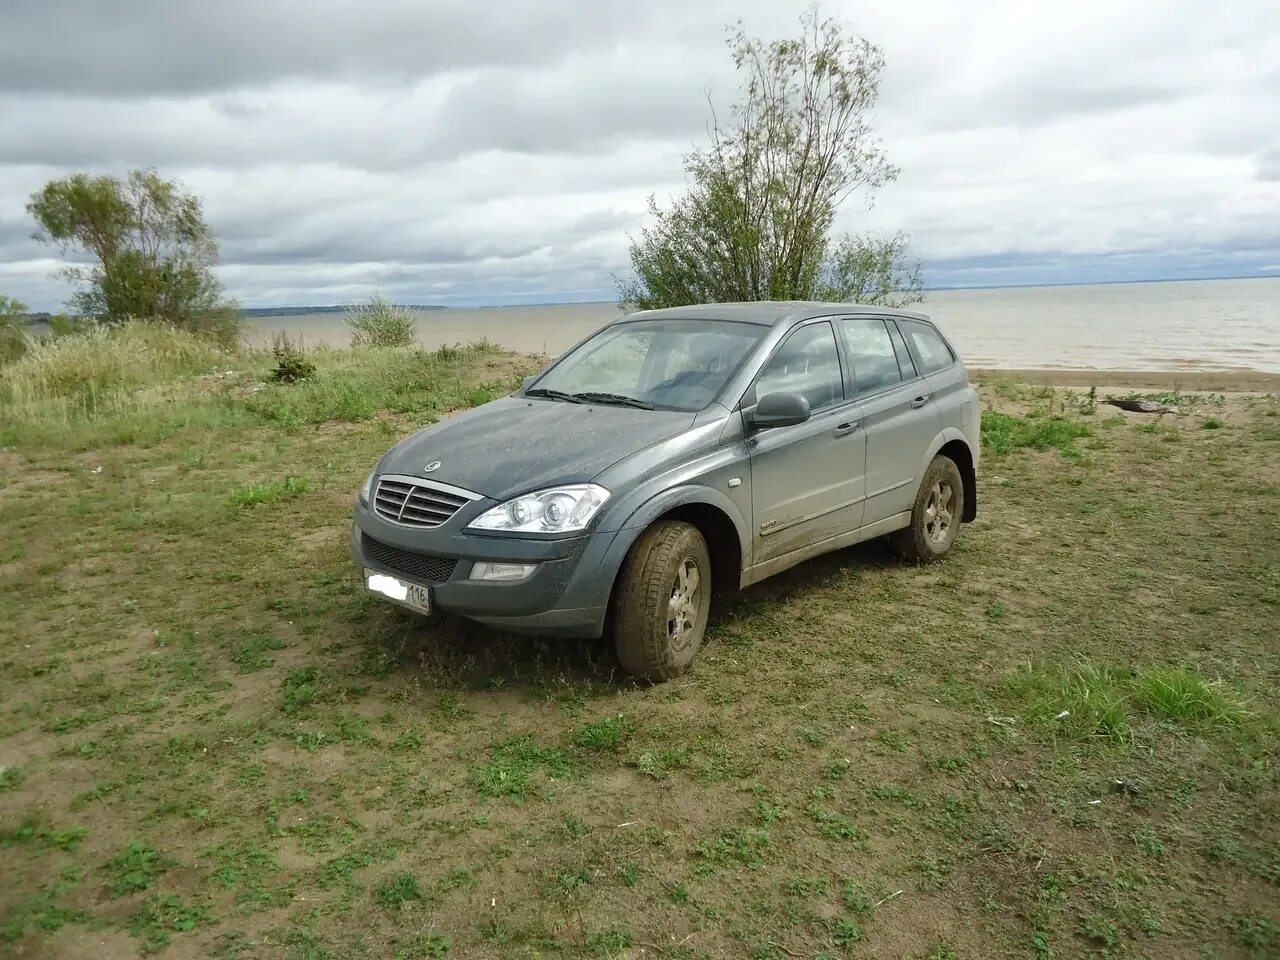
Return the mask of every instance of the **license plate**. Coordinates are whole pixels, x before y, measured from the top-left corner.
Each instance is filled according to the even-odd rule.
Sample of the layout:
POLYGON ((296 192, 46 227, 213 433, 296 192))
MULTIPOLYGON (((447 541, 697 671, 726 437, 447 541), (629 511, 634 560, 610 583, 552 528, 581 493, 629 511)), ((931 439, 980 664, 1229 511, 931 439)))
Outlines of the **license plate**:
POLYGON ((402 580, 393 576, 366 568, 365 573, 366 586, 369 591, 381 595, 411 609, 426 614, 431 612, 431 604, 430 591, 428 587, 402 580))

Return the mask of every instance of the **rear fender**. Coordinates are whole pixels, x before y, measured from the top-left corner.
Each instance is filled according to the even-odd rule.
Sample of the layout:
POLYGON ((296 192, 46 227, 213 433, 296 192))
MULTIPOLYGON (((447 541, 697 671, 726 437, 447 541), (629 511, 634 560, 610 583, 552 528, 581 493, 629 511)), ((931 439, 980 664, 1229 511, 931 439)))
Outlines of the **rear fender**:
POLYGON ((964 445, 969 454, 970 460, 969 464, 959 463, 965 487, 964 513, 961 518, 963 522, 972 522, 977 516, 976 467, 978 456, 965 433, 957 427, 949 426, 943 429, 929 446, 927 454, 923 461, 919 475, 923 476, 928 466, 943 448, 950 443, 957 442, 964 445))

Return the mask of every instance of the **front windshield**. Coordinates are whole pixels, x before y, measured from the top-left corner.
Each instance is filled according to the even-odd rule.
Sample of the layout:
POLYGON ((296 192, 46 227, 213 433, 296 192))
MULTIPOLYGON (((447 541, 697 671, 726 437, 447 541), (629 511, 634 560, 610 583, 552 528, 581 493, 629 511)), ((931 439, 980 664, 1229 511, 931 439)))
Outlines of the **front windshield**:
POLYGON ((750 323, 708 320, 656 320, 627 322, 610 325, 563 358, 528 389, 535 395, 559 394, 563 398, 581 395, 583 400, 605 402, 631 399, 656 408, 692 412, 703 409, 717 396, 729 378, 768 328, 750 323))

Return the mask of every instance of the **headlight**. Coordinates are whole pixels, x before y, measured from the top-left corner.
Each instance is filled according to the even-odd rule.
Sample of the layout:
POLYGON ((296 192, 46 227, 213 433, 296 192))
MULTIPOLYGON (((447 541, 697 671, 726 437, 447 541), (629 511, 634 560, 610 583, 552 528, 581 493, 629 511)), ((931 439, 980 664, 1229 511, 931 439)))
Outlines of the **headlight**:
POLYGON ((552 488, 531 493, 508 501, 485 512, 468 524, 467 529, 518 532, 555 533, 583 530, 610 495, 609 490, 594 484, 582 484, 552 488))
POLYGON ((367 505, 371 496, 371 490, 376 471, 371 471, 361 487, 359 494, 360 503, 367 505))

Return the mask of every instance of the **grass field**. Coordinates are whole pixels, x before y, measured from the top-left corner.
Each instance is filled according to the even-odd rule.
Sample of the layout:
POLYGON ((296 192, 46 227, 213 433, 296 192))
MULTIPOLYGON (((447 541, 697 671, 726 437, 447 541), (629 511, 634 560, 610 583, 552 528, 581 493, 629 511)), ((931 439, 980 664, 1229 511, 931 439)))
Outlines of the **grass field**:
POLYGON ((317 378, 295 386, 264 383, 265 357, 185 357, 162 383, 142 375, 90 390, 33 379, 0 399, 0 955, 8 957, 428 958, 437 957, 913 957, 1266 957, 1280 953, 1280 801, 1276 719, 1280 664, 1280 404, 1275 397, 1177 397, 1183 413, 1161 418, 1123 413, 1060 389, 987 382, 980 517, 942 565, 905 567, 873 543, 809 563, 715 607, 711 639, 692 675, 655 687, 622 678, 606 645, 514 639, 453 622, 433 627, 364 595, 346 552, 351 498, 376 456, 411 427, 507 391, 532 361, 480 349, 316 353, 317 378))

